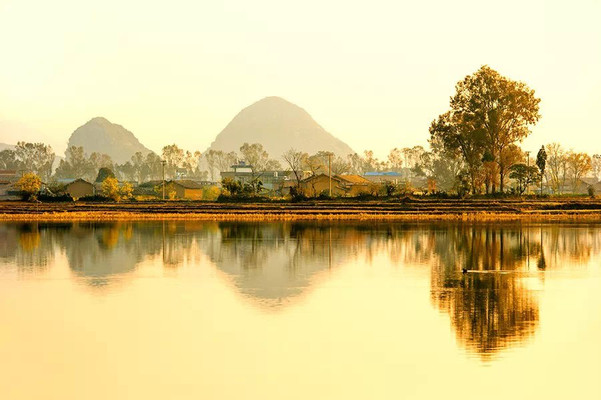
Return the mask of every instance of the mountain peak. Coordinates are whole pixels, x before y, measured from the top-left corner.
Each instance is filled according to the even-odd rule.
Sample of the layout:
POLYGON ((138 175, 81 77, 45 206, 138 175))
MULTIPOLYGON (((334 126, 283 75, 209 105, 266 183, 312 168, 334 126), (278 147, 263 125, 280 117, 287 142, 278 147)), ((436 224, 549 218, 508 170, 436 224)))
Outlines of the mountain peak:
POLYGON ((344 156, 354 152, 348 145, 332 135, 323 128, 303 109, 297 105, 277 96, 270 96, 262 99, 242 109, 216 138, 209 149, 228 151, 238 151, 241 145, 245 143, 261 143, 272 158, 280 158, 284 152, 292 148, 312 154, 322 150, 331 151, 340 156, 344 156))
POLYGON ((105 118, 101 116, 100 116, 90 119, 87 123, 101 124, 104 125, 110 124, 112 123, 105 118))
POLYGON ((141 144, 134 134, 120 125, 112 123, 105 118, 99 116, 91 119, 72 133, 68 143, 68 147, 75 146, 79 146, 83 147, 85 152, 89 154, 95 152, 109 155, 114 162, 119 163, 123 163, 130 160, 131 156, 137 152, 141 152, 145 155, 151 152, 148 148, 141 144))

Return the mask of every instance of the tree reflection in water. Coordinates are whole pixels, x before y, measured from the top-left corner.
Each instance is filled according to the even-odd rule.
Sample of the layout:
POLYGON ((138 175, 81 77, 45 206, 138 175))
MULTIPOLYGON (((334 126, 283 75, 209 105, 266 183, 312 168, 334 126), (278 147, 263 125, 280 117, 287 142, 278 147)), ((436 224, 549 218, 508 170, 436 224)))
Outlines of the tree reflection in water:
POLYGON ((544 272, 567 268, 583 268, 589 258, 601 249, 601 231, 598 225, 553 224, 547 225, 441 223, 437 224, 292 222, 276 223, 235 223, 154 221, 156 222, 70 223, 55 224, 35 223, 0 224, 0 261, 12 263, 23 273, 42 273, 58 252, 63 253, 73 274, 92 287, 99 288, 132 278, 138 265, 146 259, 159 258, 165 267, 172 270, 184 264, 199 265, 202 256, 206 256, 247 300, 261 307, 279 309, 309 292, 319 276, 331 269, 360 258, 371 264, 374 257, 385 255, 395 264, 407 268, 430 268, 430 298, 434 307, 448 315, 459 344, 485 359, 490 359, 503 349, 525 341, 535 333, 539 320, 538 296, 527 280, 544 281, 544 272))
POLYGON ((567 261, 574 261, 584 265, 593 251, 598 251, 601 237, 598 228, 588 229, 577 229, 569 225, 530 226, 510 225, 448 225, 444 228, 428 232, 424 251, 432 255, 431 296, 432 303, 440 310, 449 314, 453 328, 460 344, 485 359, 490 359, 501 349, 523 342, 534 334, 539 321, 539 309, 537 293, 530 289, 527 280, 533 278, 543 281, 542 270, 563 268, 567 261))

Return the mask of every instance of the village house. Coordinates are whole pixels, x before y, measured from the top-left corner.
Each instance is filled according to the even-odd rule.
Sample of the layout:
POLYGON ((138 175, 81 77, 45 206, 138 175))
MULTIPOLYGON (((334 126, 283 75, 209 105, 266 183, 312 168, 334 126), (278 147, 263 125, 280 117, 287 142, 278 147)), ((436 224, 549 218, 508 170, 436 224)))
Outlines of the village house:
POLYGON ((255 181, 259 181, 262 183, 263 189, 273 193, 281 191, 284 181, 293 179, 293 175, 292 171, 277 170, 253 172, 253 166, 242 162, 231 166, 232 171, 220 171, 221 177, 224 178, 229 178, 233 180, 238 181, 243 184, 249 184, 255 181))
POLYGON ((152 180, 150 181, 144 182, 134 186, 133 195, 136 196, 140 196, 157 197, 160 191, 161 186, 163 181, 161 180, 152 180))
MULTIPOLYGON (((169 180, 165 182, 165 197, 168 198, 178 199, 199 200, 203 199, 204 189, 215 185, 211 182, 207 181, 183 180, 169 180)), ((161 180, 152 180, 140 184, 134 187, 133 195, 137 196, 156 197, 161 198, 163 181, 161 180)))
MULTIPOLYGON (((572 194, 581 195, 588 194, 590 188, 592 188, 595 194, 601 194, 601 181, 598 181, 596 177, 584 177, 577 180, 575 187, 571 179, 566 179, 565 183, 559 186, 558 190, 554 192, 554 188, 546 179, 543 188, 543 192, 549 194, 557 195, 558 194, 572 194)), ((538 193, 540 190, 540 185, 529 185, 529 191, 538 193)))
MULTIPOLYGON (((363 194, 369 193, 371 182, 359 175, 332 175, 331 180, 332 197, 354 197, 363 194)), ((323 174, 317 174, 305 179, 300 182, 302 192, 307 196, 312 197, 316 197, 323 194, 328 196, 330 188, 330 179, 329 175, 323 174)))
POLYGON ((371 182, 378 183, 385 183, 390 182, 394 184, 399 184, 402 179, 403 179, 401 173, 393 171, 375 171, 373 172, 367 172, 362 176, 371 182))
POLYGON ((172 196, 175 191, 174 196, 176 199, 199 200, 203 199, 203 184, 190 180, 174 180, 167 182, 168 190, 172 196))
POLYGON ((564 189, 564 193, 568 193, 571 192, 575 194, 588 194, 589 187, 593 189, 594 193, 601 194, 601 183, 594 177, 584 177, 579 179, 578 179, 577 183, 575 187, 569 183, 564 189))

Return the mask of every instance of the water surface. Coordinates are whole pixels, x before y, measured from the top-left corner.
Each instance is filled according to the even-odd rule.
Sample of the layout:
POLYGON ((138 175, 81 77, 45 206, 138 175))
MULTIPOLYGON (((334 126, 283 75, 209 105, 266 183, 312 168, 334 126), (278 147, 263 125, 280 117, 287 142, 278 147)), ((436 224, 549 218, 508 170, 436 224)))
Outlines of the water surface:
POLYGON ((601 267, 601 224, 553 224, 245 223, 159 222, 0 224, 0 392, 5 399, 274 399, 523 398, 601 398, 601 267))

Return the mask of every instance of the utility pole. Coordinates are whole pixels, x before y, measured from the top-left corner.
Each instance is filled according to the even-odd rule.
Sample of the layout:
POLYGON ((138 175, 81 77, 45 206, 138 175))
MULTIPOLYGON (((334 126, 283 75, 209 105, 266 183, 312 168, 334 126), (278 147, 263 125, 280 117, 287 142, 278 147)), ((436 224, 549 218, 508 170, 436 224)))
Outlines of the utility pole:
POLYGON ((328 159, 329 177, 329 195, 330 199, 332 196, 332 176, 331 171, 332 173, 331 166, 331 162, 332 154, 330 151, 328 154, 328 159))
POLYGON ((162 168, 162 199, 164 202, 165 198, 165 170, 166 160, 161 160, 162 168))

